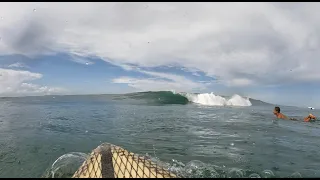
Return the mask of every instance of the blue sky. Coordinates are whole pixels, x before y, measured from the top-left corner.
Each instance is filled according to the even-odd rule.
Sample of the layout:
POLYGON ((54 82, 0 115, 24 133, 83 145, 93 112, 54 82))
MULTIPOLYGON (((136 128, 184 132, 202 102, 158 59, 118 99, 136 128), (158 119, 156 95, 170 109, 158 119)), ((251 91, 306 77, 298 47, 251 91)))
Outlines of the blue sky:
POLYGON ((320 87, 320 73, 317 69, 320 65, 320 44, 318 4, 308 3, 116 3, 1 3, 0 10, 0 96, 13 96, 59 94, 89 94, 122 93, 153 90, 171 90, 187 92, 211 92, 222 95, 230 95, 237 94, 275 103, 302 106, 311 106, 320 107, 320 97, 317 92, 320 87))

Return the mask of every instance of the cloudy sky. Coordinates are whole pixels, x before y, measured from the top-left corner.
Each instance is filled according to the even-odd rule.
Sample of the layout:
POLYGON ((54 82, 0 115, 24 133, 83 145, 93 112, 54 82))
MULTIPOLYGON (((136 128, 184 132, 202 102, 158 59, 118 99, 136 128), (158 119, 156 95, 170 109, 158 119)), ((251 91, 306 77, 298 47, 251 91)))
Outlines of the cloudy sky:
POLYGON ((0 96, 11 96, 57 94, 121 93, 150 90, 172 90, 188 92, 212 92, 216 94, 228 95, 237 94, 275 103, 304 106, 320 106, 320 72, 318 68, 320 64, 320 3, 147 3, 79 3, 0 3, 0 96))

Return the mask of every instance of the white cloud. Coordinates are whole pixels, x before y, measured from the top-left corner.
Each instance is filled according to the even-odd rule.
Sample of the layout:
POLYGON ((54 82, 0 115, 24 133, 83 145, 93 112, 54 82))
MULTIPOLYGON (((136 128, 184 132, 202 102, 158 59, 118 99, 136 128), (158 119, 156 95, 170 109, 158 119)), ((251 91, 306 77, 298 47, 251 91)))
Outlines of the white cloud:
POLYGON ((135 71, 152 77, 148 78, 142 78, 122 77, 116 78, 111 81, 114 83, 125 84, 138 90, 145 91, 155 91, 160 90, 164 91, 171 90, 183 92, 203 90, 208 86, 207 82, 195 82, 183 76, 178 75, 169 73, 157 72, 142 70, 140 68, 124 64, 118 66, 122 67, 124 70, 131 71, 135 71))
POLYGON ((117 78, 112 81, 114 83, 119 83, 128 84, 128 86, 135 88, 139 90, 146 91, 168 90, 172 90, 182 92, 195 91, 202 90, 206 88, 206 85, 203 83, 198 83, 190 80, 182 76, 176 75, 174 74, 164 73, 145 71, 138 71, 140 72, 153 77, 147 78, 139 78, 123 77, 117 78))
POLYGON ((200 70, 196 69, 190 69, 192 68, 188 69, 183 67, 180 69, 186 72, 190 72, 193 76, 197 76, 199 77, 202 75, 199 74, 200 70))
POLYGON ((16 62, 18 63, 11 64, 7 67, 12 68, 27 68, 29 67, 24 64, 19 62, 16 62))
POLYGON ((201 75, 196 72, 193 72, 192 75, 200 77, 201 75))
POLYGON ((253 82, 249 79, 243 78, 235 78, 229 81, 227 81, 227 85, 231 86, 235 85, 236 86, 245 86, 252 85, 253 82))
POLYGON ((59 93, 64 92, 64 89, 60 88, 51 88, 46 86, 42 86, 34 84, 28 83, 27 82, 35 80, 42 78, 42 75, 38 73, 34 73, 27 71, 21 71, 9 69, 6 69, 0 68, 0 96, 9 96, 30 95, 45 95, 59 93))
POLYGON ((187 86, 182 86, 186 84, 184 83, 180 84, 182 83, 169 82, 165 80, 161 80, 150 78, 137 78, 126 77, 122 77, 114 79, 113 80, 114 83, 118 83, 129 84, 127 85, 141 91, 163 91, 174 90, 180 92, 188 91, 192 91, 193 90, 191 87, 187 86))
MULTIPOLYGON (((21 53, 27 55, 45 54, 59 52, 74 54, 78 56, 97 56, 118 65, 131 64, 147 67, 153 67, 163 65, 178 65, 192 70, 197 69, 210 76, 219 78, 219 82, 231 86, 256 85, 254 84, 267 85, 306 82, 320 82, 320 71, 311 70, 320 66, 319 58, 320 36, 319 3, 220 3, 162 3, 158 2, 150 3, 47 3, 1 3, 0 10, 2 18, 0 25, 0 54, 21 53), (35 7, 37 11, 33 11, 35 7)), ((136 83, 144 87, 145 81, 134 79, 136 83)), ((160 80, 159 85, 163 85, 160 80)))
POLYGON ((66 91, 62 88, 51 87, 36 85, 37 84, 26 83, 22 83, 17 91, 18 94, 36 94, 47 95, 59 93, 66 91))
POLYGON ((80 57, 75 55, 71 55, 72 61, 82 64, 88 65, 92 65, 95 63, 91 61, 89 61, 89 60, 84 58, 80 56, 80 57))

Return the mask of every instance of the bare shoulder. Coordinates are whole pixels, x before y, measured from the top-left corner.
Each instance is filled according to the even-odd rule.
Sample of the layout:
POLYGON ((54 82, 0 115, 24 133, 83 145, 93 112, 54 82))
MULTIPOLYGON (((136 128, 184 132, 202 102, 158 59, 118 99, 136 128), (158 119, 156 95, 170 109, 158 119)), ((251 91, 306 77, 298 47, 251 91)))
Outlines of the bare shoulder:
POLYGON ((289 119, 286 115, 282 114, 281 113, 281 117, 284 119, 289 119))

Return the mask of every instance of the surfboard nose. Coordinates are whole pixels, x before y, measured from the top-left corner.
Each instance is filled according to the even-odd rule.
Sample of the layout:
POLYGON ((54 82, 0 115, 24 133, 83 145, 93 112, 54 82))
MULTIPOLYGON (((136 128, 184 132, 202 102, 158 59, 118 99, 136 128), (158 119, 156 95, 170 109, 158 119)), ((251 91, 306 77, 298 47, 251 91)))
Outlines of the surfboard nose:
POLYGON ((73 178, 177 178, 177 176, 171 172, 170 172, 161 166, 142 156, 137 155, 126 150, 118 146, 108 143, 104 143, 93 150, 91 154, 78 170, 74 173, 73 178))

